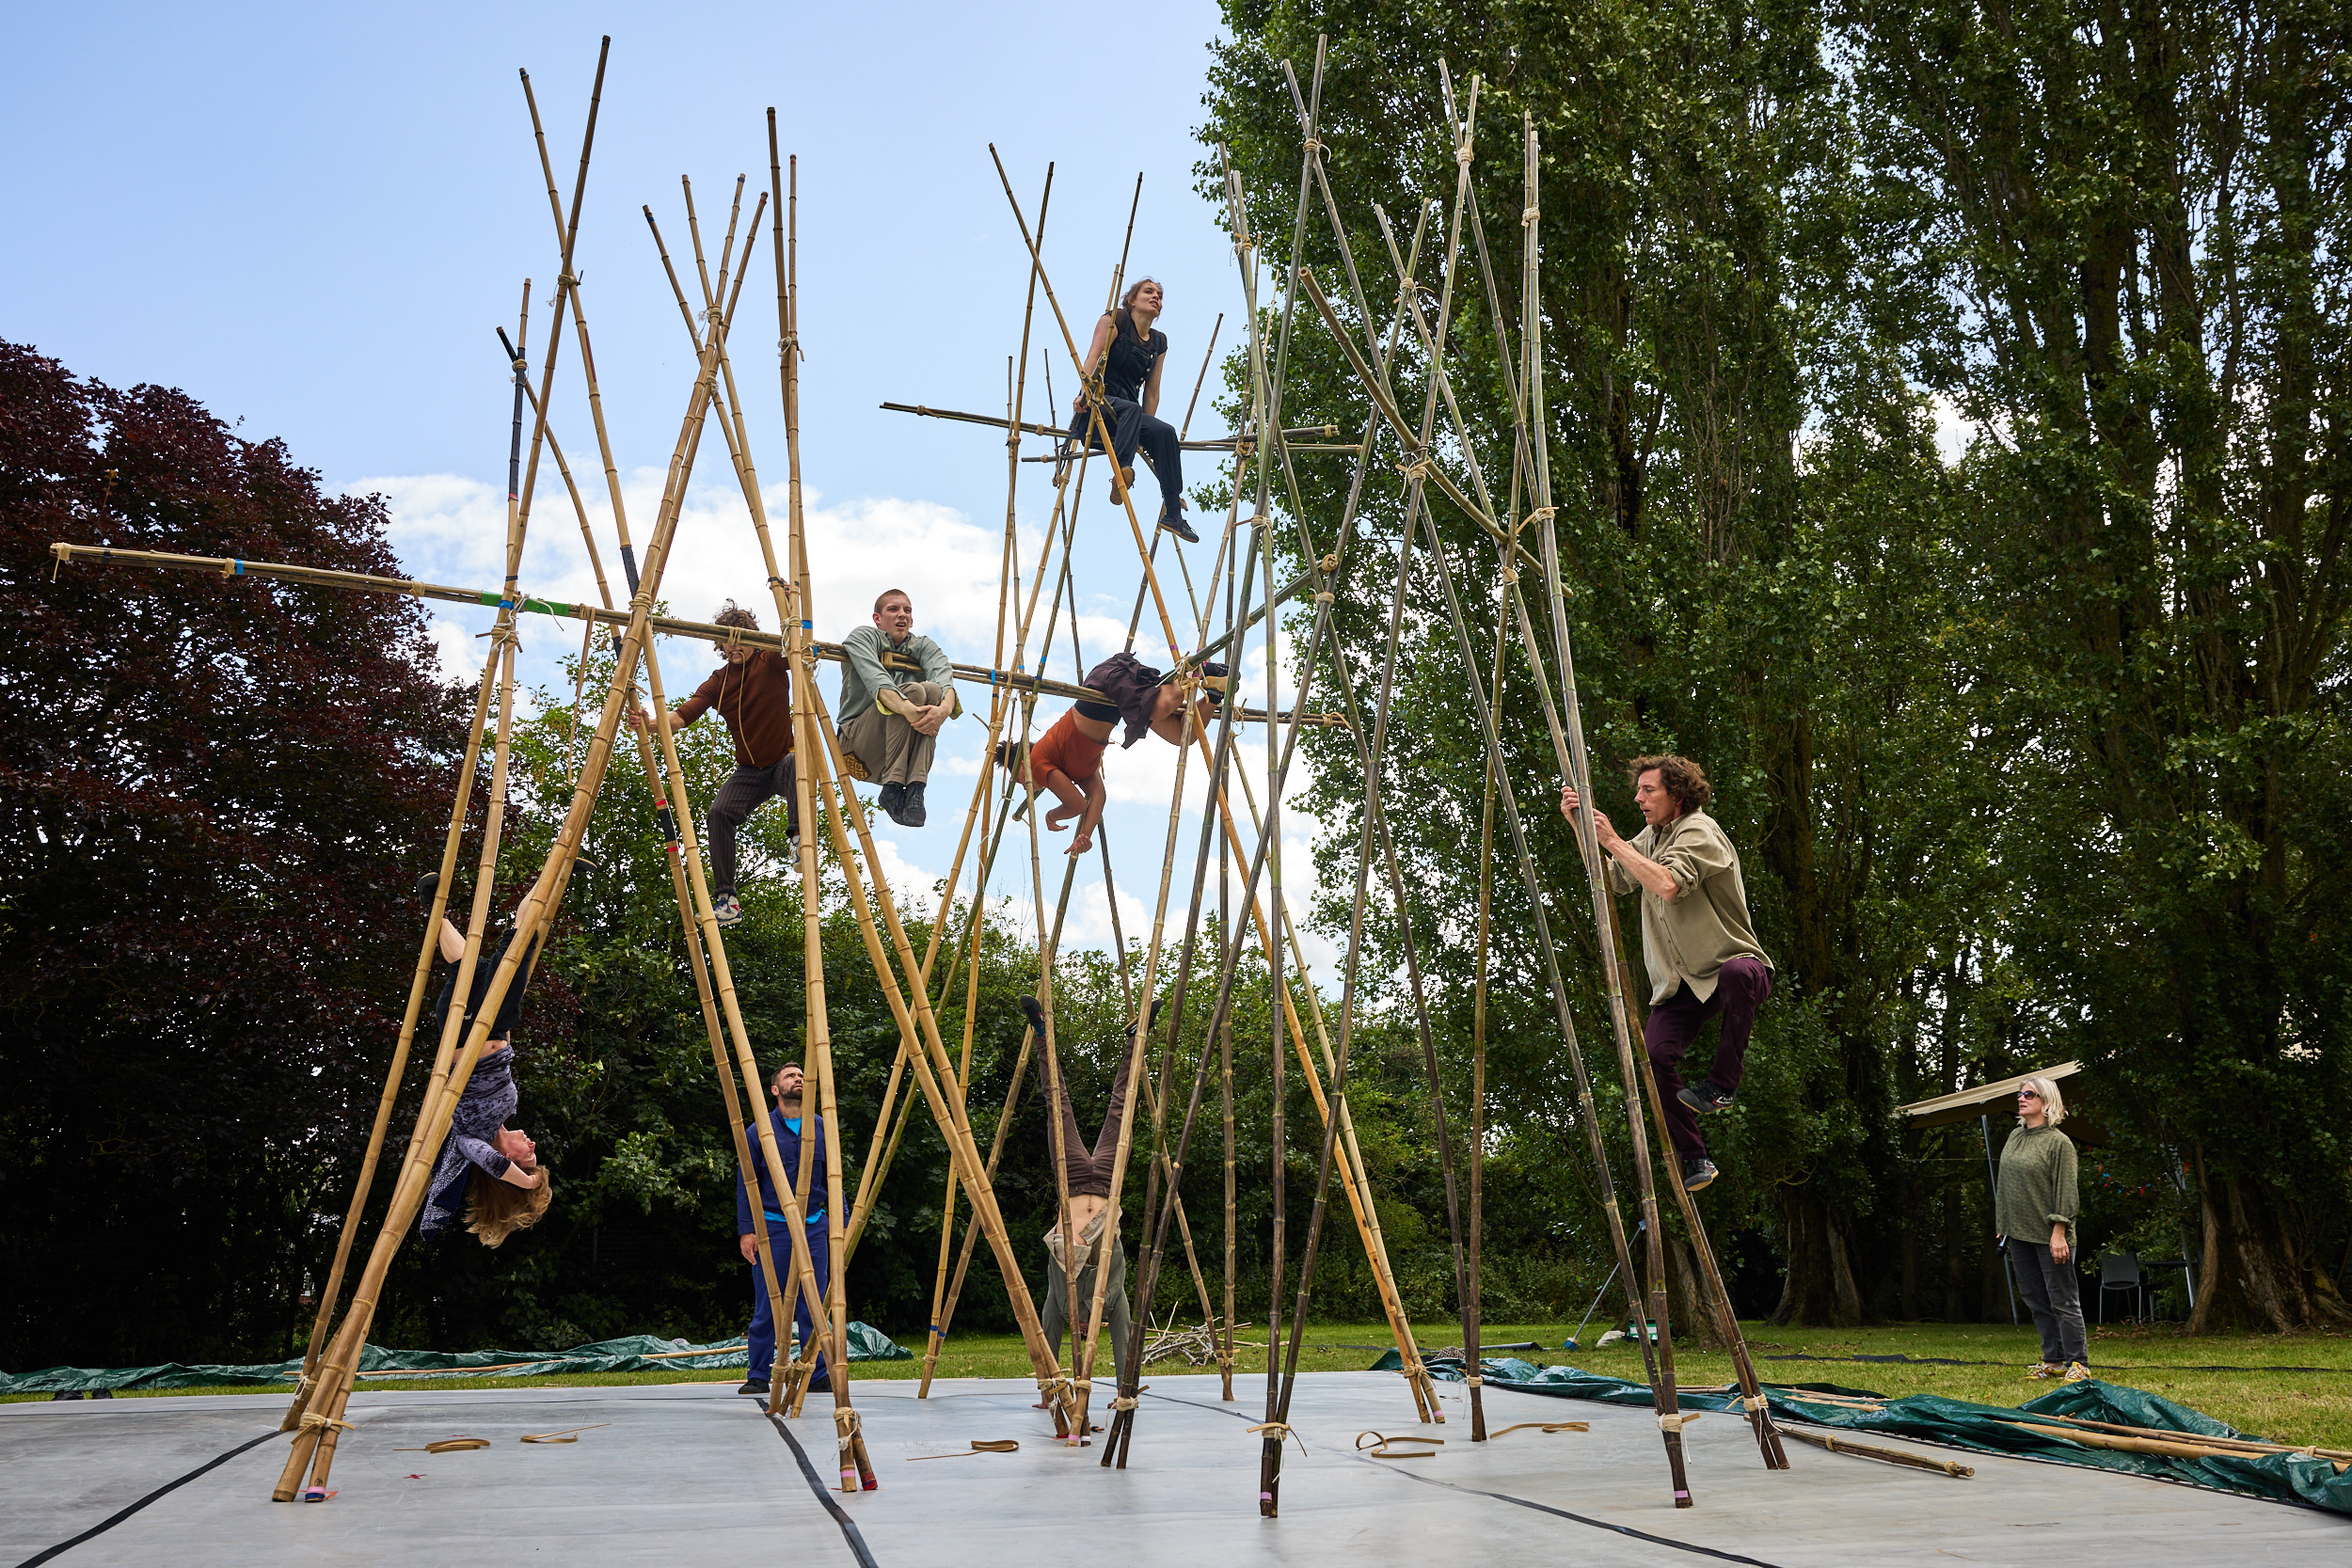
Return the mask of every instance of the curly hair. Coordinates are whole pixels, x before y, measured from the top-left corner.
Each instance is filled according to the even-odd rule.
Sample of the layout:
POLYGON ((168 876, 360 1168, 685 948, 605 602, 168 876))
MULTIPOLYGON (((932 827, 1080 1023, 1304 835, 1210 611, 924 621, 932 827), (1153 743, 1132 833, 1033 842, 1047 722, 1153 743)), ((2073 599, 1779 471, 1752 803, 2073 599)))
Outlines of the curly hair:
POLYGON ((712 617, 713 624, 723 626, 732 626, 749 630, 758 630, 758 623, 754 612, 739 605, 730 597, 712 617))
POLYGON ((1642 774, 1655 770, 1660 774, 1661 785, 1684 814, 1704 809, 1711 800, 1711 787, 1700 765, 1678 754, 1639 755, 1626 764, 1629 782, 1638 785, 1642 774))

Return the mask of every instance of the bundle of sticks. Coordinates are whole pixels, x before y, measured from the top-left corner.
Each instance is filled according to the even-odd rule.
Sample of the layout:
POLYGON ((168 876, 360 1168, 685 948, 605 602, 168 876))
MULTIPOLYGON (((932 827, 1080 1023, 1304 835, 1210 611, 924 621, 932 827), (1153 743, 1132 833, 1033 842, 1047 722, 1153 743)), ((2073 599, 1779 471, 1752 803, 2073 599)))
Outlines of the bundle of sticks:
MULTIPOLYGON (((1196 1326, 1181 1329, 1175 1327, 1175 1314, 1172 1309, 1167 1323, 1153 1328, 1147 1339, 1142 1361, 1146 1367, 1182 1355, 1188 1365, 1197 1367, 1217 1364, 1224 1339, 1214 1318, 1196 1326)), ((1234 1349, 1263 1349, 1263 1343, 1235 1340, 1234 1349)), ((1235 1324, 1237 1330, 1250 1325, 1235 1324)))

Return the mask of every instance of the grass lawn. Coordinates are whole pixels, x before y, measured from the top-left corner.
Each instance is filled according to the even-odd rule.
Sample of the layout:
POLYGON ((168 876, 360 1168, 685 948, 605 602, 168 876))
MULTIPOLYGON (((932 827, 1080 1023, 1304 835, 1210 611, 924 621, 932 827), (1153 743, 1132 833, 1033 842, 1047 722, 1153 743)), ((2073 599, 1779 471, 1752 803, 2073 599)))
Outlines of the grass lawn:
MULTIPOLYGON (((2311 1335, 2185 1337, 2168 1327, 2092 1326, 2093 1369, 2104 1378, 2161 1394, 2253 1433, 2279 1440, 2352 1449, 2352 1338, 2311 1335)), ((1849 1330, 1772 1328, 1754 1322, 1743 1325, 1761 1378, 1768 1383, 1832 1383, 1894 1396, 1925 1392, 1993 1404, 2016 1405, 2053 1386, 2022 1374, 2039 1353, 2033 1330, 2004 1325, 1898 1324, 1849 1330), (1832 1357, 1899 1354, 1982 1365, 1946 1365, 1770 1359, 1788 1354, 1832 1357)), ((741 1371, 675 1371, 516 1378, 368 1379, 362 1387, 453 1389, 740 1381, 741 1371)), ((1374 1323, 1311 1324, 1300 1359, 1301 1370, 1362 1370, 1390 1344, 1384 1326, 1374 1323)), ((952 1338, 937 1370, 940 1377, 1028 1377, 1028 1362, 1017 1335, 970 1335, 952 1338)), ((1638 1346, 1623 1340, 1603 1350, 1507 1352, 1537 1364, 1571 1363, 1590 1370, 1639 1381, 1644 1376, 1638 1346)), ((1678 1384, 1720 1386, 1733 1377, 1729 1356, 1681 1350, 1676 1358, 1678 1384)), ((1528 1340, 1557 1348, 1574 1324, 1486 1324, 1481 1340, 1487 1347, 1528 1340)), ((917 1360, 857 1364, 856 1379, 907 1380, 920 1377, 920 1341, 909 1341, 917 1360)), ((1236 1396, 1248 1401, 1263 1389, 1263 1350, 1242 1349, 1236 1370, 1236 1396)), ((232 1386, 122 1394, 119 1398, 165 1398, 201 1393, 237 1393, 278 1400, 291 1390, 232 1386)), ((1424 1351, 1455 1341, 1449 1325, 1432 1323, 1420 1326, 1424 1351)), ((1154 1370, 1191 1371, 1180 1360, 1154 1370)))

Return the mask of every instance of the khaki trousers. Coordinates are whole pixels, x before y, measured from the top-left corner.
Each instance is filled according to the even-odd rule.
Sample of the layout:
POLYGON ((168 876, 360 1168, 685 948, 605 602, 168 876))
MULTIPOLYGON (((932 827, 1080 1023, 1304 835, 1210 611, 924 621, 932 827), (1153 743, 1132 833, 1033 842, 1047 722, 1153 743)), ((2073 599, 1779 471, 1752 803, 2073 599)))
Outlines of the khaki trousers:
MULTIPOLYGON (((843 749, 861 759, 871 784, 916 784, 925 782, 936 749, 937 736, 918 734, 907 721, 888 713, 879 704, 839 727, 843 749)), ((946 690, 937 683, 914 682, 897 688, 899 695, 926 706, 936 705, 946 699, 946 690)))

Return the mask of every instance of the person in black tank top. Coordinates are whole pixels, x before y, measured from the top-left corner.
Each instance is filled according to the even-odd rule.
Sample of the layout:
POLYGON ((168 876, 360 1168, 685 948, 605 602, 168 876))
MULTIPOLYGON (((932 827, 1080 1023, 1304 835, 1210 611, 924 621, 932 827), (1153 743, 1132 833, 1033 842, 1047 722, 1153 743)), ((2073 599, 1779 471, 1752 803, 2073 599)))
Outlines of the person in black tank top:
MULTIPOLYGON (((1198 536, 1185 520, 1180 446, 1176 429, 1155 416, 1168 339, 1152 325, 1160 311, 1164 293, 1156 280, 1146 277, 1128 290, 1120 307, 1099 320, 1085 362, 1089 373, 1100 372, 1104 397, 1104 420, 1120 472, 1113 497, 1123 500, 1124 486, 1132 482, 1135 456, 1139 447, 1158 480, 1163 499, 1157 524, 1188 542, 1198 543, 1198 536)), ((1074 400, 1071 435, 1099 451, 1102 446, 1083 388, 1074 400)))

